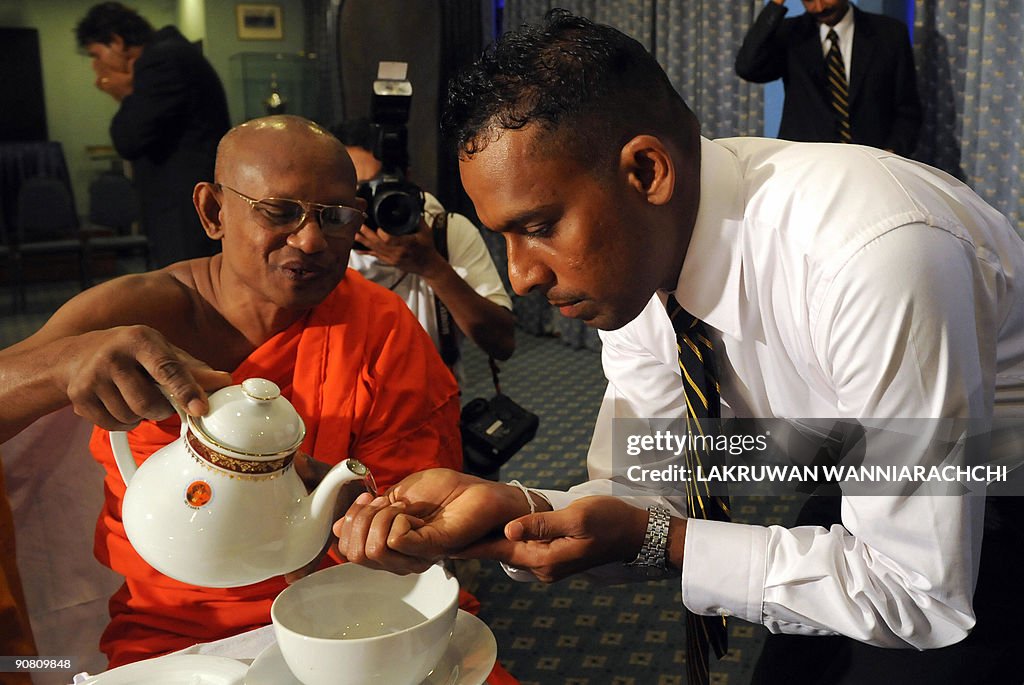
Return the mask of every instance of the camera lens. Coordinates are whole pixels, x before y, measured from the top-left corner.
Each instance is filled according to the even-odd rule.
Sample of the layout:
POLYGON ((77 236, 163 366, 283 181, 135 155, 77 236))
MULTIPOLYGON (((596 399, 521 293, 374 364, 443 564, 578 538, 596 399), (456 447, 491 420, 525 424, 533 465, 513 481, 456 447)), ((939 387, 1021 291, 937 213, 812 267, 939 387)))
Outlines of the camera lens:
POLYGON ((415 232, 418 227, 421 208, 418 197, 404 190, 389 191, 385 190, 374 197, 374 212, 378 225, 387 232, 396 235, 402 235, 415 232))

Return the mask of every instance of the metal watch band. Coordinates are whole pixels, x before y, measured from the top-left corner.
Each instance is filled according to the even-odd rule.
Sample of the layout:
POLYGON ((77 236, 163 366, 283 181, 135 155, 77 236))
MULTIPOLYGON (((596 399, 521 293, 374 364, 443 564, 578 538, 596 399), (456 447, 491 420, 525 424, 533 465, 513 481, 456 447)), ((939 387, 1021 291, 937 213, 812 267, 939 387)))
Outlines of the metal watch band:
POLYGON ((648 515, 648 522, 644 540, 641 548, 635 560, 627 564, 627 566, 644 567, 661 571, 667 570, 667 553, 669 528, 671 517, 670 513, 667 509, 656 506, 647 507, 648 515))

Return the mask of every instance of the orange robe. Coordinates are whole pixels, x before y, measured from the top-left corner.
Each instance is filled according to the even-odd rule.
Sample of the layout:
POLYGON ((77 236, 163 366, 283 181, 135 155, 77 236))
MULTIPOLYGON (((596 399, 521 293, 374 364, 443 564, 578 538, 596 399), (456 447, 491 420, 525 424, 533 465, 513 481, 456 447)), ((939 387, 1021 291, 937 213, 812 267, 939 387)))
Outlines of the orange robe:
MULTIPOLYGON (((15 527, 12 513, 5 489, 2 466, 0 466, 0 653, 9 657, 31 657, 37 655, 15 556, 15 527)), ((32 681, 30 673, 2 673, 0 680, 4 685, 31 685, 32 681)))
MULTIPOLYGON (((232 372, 236 383, 253 376, 275 381, 303 418, 308 432, 302 450, 331 465, 352 456, 369 466, 381 491, 414 471, 439 466, 461 469, 458 387, 428 337, 401 299, 350 270, 337 289, 306 317, 266 342, 232 372)), ((106 470, 104 506, 96 528, 95 553, 100 561, 125 577, 125 583, 110 601, 111 621, 102 638, 100 647, 109 657, 111 667, 247 631, 268 624, 271 602, 286 585, 281 576, 241 588, 215 589, 190 586, 163 575, 144 562, 127 540, 121 519, 121 502, 126 488, 113 460, 107 432, 96 428, 89 447, 106 470)), ((176 417, 158 423, 146 422, 129 433, 129 440, 138 463, 179 436, 180 423, 176 417)), ((324 566, 338 562, 327 557, 324 566)))

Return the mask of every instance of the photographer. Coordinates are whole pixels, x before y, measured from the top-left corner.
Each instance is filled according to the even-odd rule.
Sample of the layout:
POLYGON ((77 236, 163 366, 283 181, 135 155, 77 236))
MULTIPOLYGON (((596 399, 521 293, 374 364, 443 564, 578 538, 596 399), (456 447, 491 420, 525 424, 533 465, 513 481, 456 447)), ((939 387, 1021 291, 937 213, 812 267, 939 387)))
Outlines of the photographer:
MULTIPOLYGON (((417 231, 403 235, 394 235, 381 228, 361 227, 358 240, 366 250, 353 249, 348 264, 371 280, 395 292, 404 300, 431 337, 461 384, 461 365, 457 347, 453 355, 445 354, 435 297, 447 308, 453 322, 456 345, 460 347, 463 336, 467 336, 490 357, 501 360, 508 359, 514 351, 514 316, 511 311, 511 302, 478 229, 464 215, 447 214, 447 260, 435 249, 434 232, 438 217, 444 216, 445 210, 433 195, 424 192, 425 202, 417 231)), ((374 154, 375 130, 367 118, 344 122, 334 132, 346 147, 355 165, 358 179, 361 184, 378 177, 383 163, 374 154)))

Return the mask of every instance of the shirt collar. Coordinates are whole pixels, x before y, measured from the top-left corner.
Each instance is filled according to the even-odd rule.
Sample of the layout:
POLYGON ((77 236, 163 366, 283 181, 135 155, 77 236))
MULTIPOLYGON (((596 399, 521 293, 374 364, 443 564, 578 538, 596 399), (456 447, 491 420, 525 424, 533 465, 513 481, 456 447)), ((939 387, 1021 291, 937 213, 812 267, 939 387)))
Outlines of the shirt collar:
POLYGON ((834 29, 841 44, 845 42, 852 33, 854 28, 854 8, 850 4, 844 17, 833 27, 823 24, 819 24, 820 39, 823 45, 827 42, 826 37, 829 31, 834 29))
POLYGON ((734 338, 741 339, 739 304, 742 298, 740 227, 743 219, 743 204, 741 192, 741 174, 739 164, 733 153, 721 145, 702 137, 701 142, 700 199, 697 217, 674 293, 677 300, 683 308, 712 327, 734 338))

